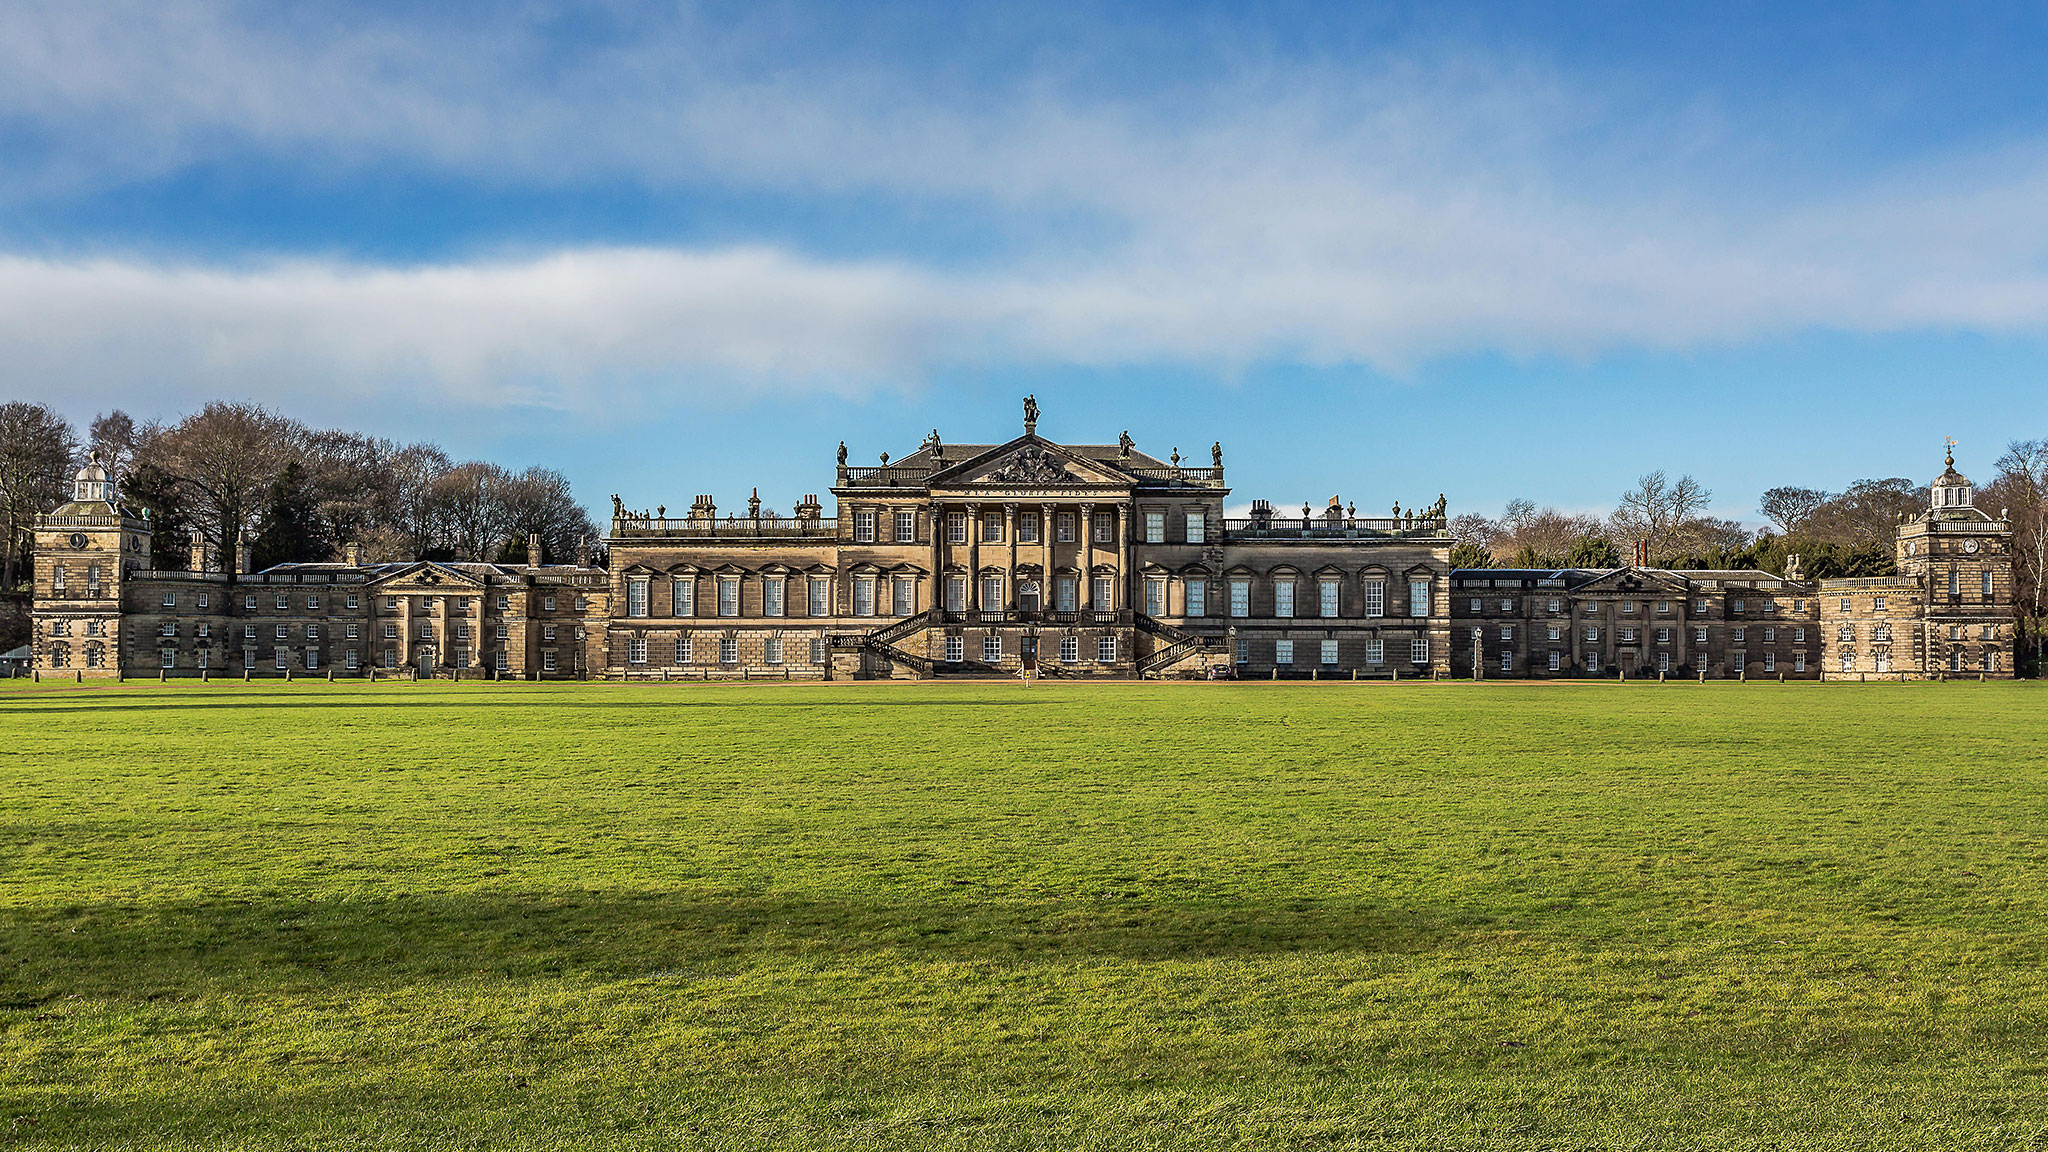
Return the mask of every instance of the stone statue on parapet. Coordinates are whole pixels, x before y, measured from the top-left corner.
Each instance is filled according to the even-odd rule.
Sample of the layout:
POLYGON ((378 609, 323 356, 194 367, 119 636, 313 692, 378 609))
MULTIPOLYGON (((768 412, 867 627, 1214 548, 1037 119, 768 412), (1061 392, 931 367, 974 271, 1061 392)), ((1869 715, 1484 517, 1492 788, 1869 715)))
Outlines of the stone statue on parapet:
POLYGON ((1039 408, 1034 395, 1027 395, 1023 402, 1025 429, 1028 434, 1035 434, 1035 426, 1039 418, 1039 408))
POLYGON ((1127 429, 1119 435, 1119 459, 1128 459, 1134 447, 1134 442, 1127 429))
POLYGON ((622 518, 625 514, 621 497, 617 494, 612 494, 611 499, 613 504, 614 514, 614 518, 622 518))
POLYGON ((839 466, 843 468, 847 465, 848 457, 848 448, 843 440, 838 444, 837 457, 837 462, 839 466))
POLYGON ((1212 445, 1212 458, 1213 466, 1219 468, 1223 466, 1223 451, 1219 441, 1212 445))

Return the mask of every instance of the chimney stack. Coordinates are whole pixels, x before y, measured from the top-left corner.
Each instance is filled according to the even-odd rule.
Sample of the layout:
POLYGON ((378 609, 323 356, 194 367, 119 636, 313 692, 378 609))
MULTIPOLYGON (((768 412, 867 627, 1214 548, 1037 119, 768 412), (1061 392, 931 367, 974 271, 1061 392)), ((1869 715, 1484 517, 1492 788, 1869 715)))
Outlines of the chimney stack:
POLYGON ((359 541, 351 541, 344 546, 344 564, 350 567, 360 567, 362 563, 362 547, 359 541))
POLYGON ((543 563, 542 538, 539 533, 530 533, 527 538, 527 566, 538 567, 543 563))
POLYGON ((252 563, 252 543, 246 532, 239 536, 236 545, 236 563, 237 575, 246 575, 251 571, 252 563))
POLYGON ((586 568, 590 566, 591 558, 591 552, 588 537, 584 535, 579 535, 577 549, 577 566, 586 568))

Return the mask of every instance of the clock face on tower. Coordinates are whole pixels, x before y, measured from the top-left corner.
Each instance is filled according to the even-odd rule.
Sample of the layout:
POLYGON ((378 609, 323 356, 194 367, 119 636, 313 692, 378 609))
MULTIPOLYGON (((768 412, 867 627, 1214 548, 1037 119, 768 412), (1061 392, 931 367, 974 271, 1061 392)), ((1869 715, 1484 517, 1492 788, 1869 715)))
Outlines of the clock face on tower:
POLYGON ((83 533, 73 533, 69 538, 69 544, 75 550, 83 550, 87 548, 90 542, 88 536, 83 533))
POLYGON ((1978 551, 1979 547, 1979 542, 1973 539, 1965 541, 1964 546, 1964 550, 1968 553, 1974 553, 1978 551))

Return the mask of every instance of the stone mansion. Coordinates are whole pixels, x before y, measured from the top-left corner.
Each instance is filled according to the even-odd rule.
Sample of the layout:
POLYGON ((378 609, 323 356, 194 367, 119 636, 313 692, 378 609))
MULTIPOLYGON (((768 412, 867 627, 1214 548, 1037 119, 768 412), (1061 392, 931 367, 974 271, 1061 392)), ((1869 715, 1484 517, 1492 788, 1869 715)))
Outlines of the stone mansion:
POLYGON ((1127 434, 1111 445, 1064 445, 1038 436, 1035 404, 1027 401, 1023 434, 1002 444, 945 445, 936 432, 902 459, 851 467, 841 446, 831 512, 809 495, 787 516, 763 514, 757 496, 737 515, 698 495, 685 515, 629 510, 614 496, 606 565, 546 562, 531 540, 528 564, 342 561, 283 565, 247 576, 152 568, 150 523, 95 461, 79 472, 72 501, 37 519, 33 622, 34 668, 61 676, 425 675, 520 678, 852 678, 1016 675, 1387 678, 2011 676, 2014 641, 2010 526, 1973 507, 1971 484, 1950 466, 1932 485, 1930 506, 1898 528, 1896 577, 1828 581, 1754 571, 1452 569, 1445 501, 1370 517, 1338 503, 1286 513, 1259 499, 1244 518, 1228 517, 1221 445, 1206 465, 1139 452, 1127 434))

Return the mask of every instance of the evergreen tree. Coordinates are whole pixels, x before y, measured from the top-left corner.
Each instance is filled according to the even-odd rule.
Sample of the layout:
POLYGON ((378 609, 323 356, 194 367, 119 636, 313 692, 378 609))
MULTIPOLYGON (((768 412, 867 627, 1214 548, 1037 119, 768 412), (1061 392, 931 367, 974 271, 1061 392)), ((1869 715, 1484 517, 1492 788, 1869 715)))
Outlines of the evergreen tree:
POLYGON ((294 461, 288 463, 269 489, 261 517, 262 527, 252 545, 253 568, 259 572, 275 564, 327 560, 332 554, 331 540, 319 512, 319 499, 302 465, 294 461))

